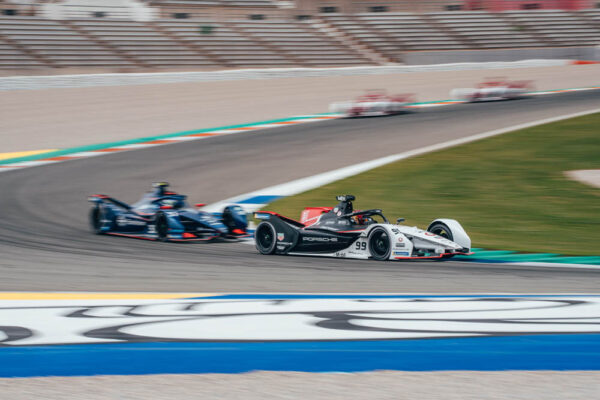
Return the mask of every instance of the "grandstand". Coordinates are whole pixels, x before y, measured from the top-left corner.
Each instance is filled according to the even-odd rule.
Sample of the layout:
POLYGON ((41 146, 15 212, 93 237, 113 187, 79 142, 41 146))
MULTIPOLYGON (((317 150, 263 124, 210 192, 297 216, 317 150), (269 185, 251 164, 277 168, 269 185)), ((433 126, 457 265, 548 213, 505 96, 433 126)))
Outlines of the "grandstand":
POLYGON ((600 46, 600 8, 600 4, 579 0, 566 1, 544 0, 518 1, 485 0, 363 1, 346 0, 318 2, 310 0, 289 1, 253 0, 59 0, 52 1, 0 0, 0 68, 7 73, 32 73, 78 69, 121 71, 190 70, 254 67, 326 67, 402 63, 406 53, 434 51, 444 52, 507 49, 529 49, 592 46, 600 46))

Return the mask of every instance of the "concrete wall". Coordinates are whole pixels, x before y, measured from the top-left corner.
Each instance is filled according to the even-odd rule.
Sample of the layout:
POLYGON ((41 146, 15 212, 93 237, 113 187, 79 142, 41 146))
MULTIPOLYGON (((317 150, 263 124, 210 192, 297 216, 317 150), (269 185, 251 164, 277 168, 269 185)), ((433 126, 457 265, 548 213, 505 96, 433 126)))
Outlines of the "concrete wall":
POLYGON ((405 63, 409 65, 440 64, 447 63, 470 62, 513 61, 529 59, 565 59, 588 60, 600 60, 600 46, 594 47, 571 47, 549 48, 510 49, 490 50, 463 50, 441 51, 426 51, 410 52, 404 53, 402 58, 405 63))

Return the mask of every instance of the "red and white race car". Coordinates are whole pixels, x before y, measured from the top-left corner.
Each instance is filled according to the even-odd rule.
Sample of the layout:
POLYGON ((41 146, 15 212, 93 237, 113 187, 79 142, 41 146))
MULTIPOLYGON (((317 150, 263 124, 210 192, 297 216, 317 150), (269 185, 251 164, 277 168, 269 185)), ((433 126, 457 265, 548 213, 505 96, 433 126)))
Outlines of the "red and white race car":
POLYGON ((337 102, 330 104, 330 112, 343 114, 347 117, 386 115, 390 115, 397 114, 406 110, 406 104, 414 102, 414 94, 408 94, 388 95, 383 91, 370 91, 365 94, 358 97, 354 101, 337 102))
POLYGON ((485 101, 504 100, 520 98, 525 96, 535 89, 531 81, 509 81, 504 78, 490 78, 479 84, 474 88, 461 88, 453 89, 450 93, 451 98, 472 102, 481 101, 485 101))

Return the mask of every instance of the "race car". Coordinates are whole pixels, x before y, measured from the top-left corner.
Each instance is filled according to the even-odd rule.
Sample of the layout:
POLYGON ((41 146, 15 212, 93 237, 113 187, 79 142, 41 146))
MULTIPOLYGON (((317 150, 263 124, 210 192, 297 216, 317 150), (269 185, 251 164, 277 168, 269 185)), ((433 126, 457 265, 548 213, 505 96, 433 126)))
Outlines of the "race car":
POLYGON ((450 93, 451 98, 470 102, 485 101, 506 100, 526 97, 527 93, 533 91, 534 87, 531 81, 509 81, 504 78, 489 78, 488 80, 481 83, 474 88, 461 88, 453 89, 450 93))
POLYGON ((372 91, 358 97, 352 101, 339 102, 333 103, 329 107, 331 112, 340 113, 347 117, 387 115, 397 114, 407 110, 406 105, 414 101, 414 95, 410 94, 388 95, 382 91, 372 91))
POLYGON ((334 207, 308 207, 302 212, 300 222, 269 211, 258 211, 253 214, 261 221, 255 229, 255 241, 257 250, 264 255, 277 254, 319 256, 360 259, 391 260, 445 259, 458 255, 470 255, 471 240, 460 224, 452 219, 435 219, 426 230, 399 224, 405 220, 400 217, 395 225, 388 221, 380 209, 359 210, 355 212, 352 201, 356 198, 352 195, 336 196, 339 203, 334 207))
MULTIPOLYGON (((143 195, 137 203, 129 205, 107 195, 97 194, 92 195, 88 199, 93 205, 89 215, 92 231, 97 234, 104 234, 129 237, 152 240, 177 242, 188 241, 206 241, 219 238, 234 239, 251 236, 246 231, 248 225, 246 215, 242 208, 236 205, 227 206, 220 213, 209 213, 191 207, 186 201, 186 196, 168 190, 169 184, 165 182, 153 183, 153 190, 143 195)), ((206 204, 196 204, 200 208, 206 204)))

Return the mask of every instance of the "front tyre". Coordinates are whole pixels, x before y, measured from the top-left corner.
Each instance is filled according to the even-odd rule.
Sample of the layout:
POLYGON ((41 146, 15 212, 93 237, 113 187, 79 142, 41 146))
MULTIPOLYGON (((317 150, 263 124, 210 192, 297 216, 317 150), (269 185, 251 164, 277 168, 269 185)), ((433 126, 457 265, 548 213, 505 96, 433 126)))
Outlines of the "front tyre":
POLYGON ((372 258, 376 260, 381 261, 388 260, 390 256, 391 250, 391 240, 390 236, 386 230, 381 227, 375 227, 371 232, 369 236, 368 243, 369 251, 372 258))
POLYGON ((270 255, 275 253, 276 247, 276 231, 274 226, 270 222, 264 221, 257 226, 255 233, 255 241, 257 250, 262 254, 266 255, 270 255))
POLYGON ((100 206, 94 206, 90 211, 89 217, 90 219, 90 225, 93 233, 100 235, 104 233, 102 229, 103 225, 104 213, 100 206))
POLYGON ((440 222, 437 222, 433 224, 428 228, 428 232, 430 232, 437 235, 452 241, 454 240, 452 232, 449 227, 445 224, 440 222))
POLYGON ((155 229, 156 231, 157 236, 157 240, 160 241, 164 242, 168 241, 168 234, 169 226, 167 216, 162 213, 158 213, 156 217, 155 229))

